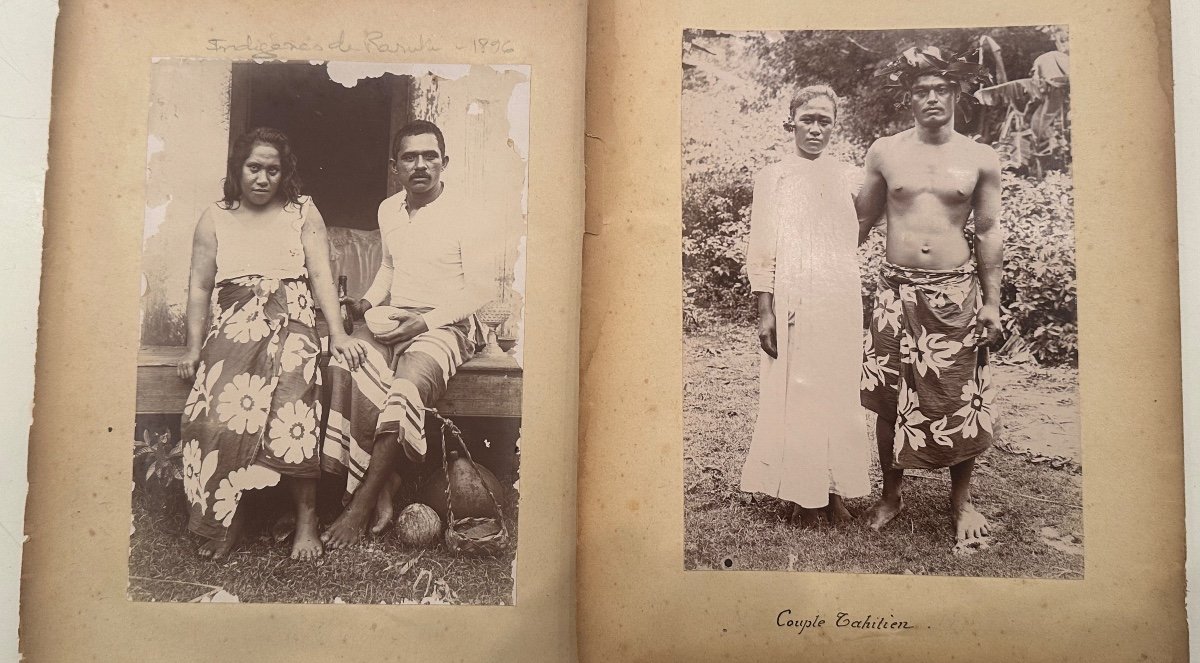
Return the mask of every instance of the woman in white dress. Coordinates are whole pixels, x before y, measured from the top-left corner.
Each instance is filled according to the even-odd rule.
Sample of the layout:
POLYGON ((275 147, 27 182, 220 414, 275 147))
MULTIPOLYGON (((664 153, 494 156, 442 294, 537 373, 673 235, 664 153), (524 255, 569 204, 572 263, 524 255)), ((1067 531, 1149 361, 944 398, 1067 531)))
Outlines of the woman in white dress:
POLYGON ((762 493, 794 503, 792 519, 808 527, 818 524, 821 510, 834 524, 851 520, 843 500, 869 494, 868 455, 865 421, 858 399, 863 334, 860 283, 856 252, 858 230, 849 166, 823 154, 833 133, 838 109, 836 93, 826 85, 799 89, 790 106, 789 130, 794 133, 795 153, 763 169, 755 179, 747 264, 748 277, 757 300, 761 352, 759 413, 741 481, 742 490, 762 493))

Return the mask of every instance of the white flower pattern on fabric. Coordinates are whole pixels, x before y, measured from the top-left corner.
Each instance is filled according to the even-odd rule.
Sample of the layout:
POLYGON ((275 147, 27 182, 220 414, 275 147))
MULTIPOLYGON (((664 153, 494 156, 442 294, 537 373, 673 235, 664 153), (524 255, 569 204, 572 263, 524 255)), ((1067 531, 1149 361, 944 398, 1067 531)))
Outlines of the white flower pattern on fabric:
POLYGON ((942 290, 930 290, 926 292, 926 300, 931 307, 938 308, 944 308, 949 304, 950 300, 942 290))
POLYGON ((929 428, 932 435, 933 442, 938 445, 953 447, 953 441, 949 436, 959 431, 959 428, 950 428, 948 417, 944 416, 942 418, 932 423, 929 428))
POLYGON ((286 289, 288 315, 300 323, 311 327, 315 326, 315 314, 311 294, 307 285, 301 282, 287 282, 286 289))
POLYGON ((991 407, 994 394, 994 390, 990 380, 990 372, 986 369, 980 372, 978 380, 968 381, 963 387, 961 398, 967 404, 955 412, 955 416, 963 417, 962 433, 965 438, 974 438, 978 436, 981 428, 989 434, 993 433, 993 420, 991 407))
POLYGON ((230 340, 240 343, 247 343, 260 341, 270 333, 270 326, 260 306, 254 306, 246 305, 235 314, 230 315, 225 324, 224 335, 230 340))
POLYGON ((864 340, 864 358, 860 381, 860 388, 871 392, 876 386, 887 385, 887 374, 898 375, 898 370, 886 366, 891 356, 887 355, 875 355, 873 340, 871 333, 866 333, 864 340))
POLYGON ((221 308, 218 295, 214 292, 210 302, 210 316, 209 314, 210 323, 208 331, 206 335, 205 344, 210 339, 214 338, 219 334, 225 319, 226 312, 221 308))
POLYGON ((261 278, 256 280, 254 284, 257 297, 261 300, 259 308, 262 308, 263 300, 271 296, 279 287, 279 280, 275 278, 261 278))
POLYGON ((313 381, 316 369, 317 348, 310 339, 303 335, 294 333, 288 335, 283 346, 281 366, 284 371, 294 371, 301 368, 305 382, 313 381))
POLYGON ((224 527, 228 528, 231 524, 244 489, 260 489, 277 484, 279 480, 279 474, 275 471, 260 465, 252 465, 233 471, 222 480, 216 490, 213 508, 214 517, 221 522, 224 527))
POLYGON ((202 459, 198 440, 191 439, 183 449, 183 479, 185 494, 190 504, 198 506, 202 515, 207 512, 209 493, 205 488, 217 466, 218 450, 213 450, 202 459))
POLYGON ((913 364, 920 375, 924 377, 928 371, 932 371, 939 378, 941 369, 953 366, 955 356, 963 347, 962 343, 948 339, 941 333, 929 333, 922 327, 915 343, 910 335, 906 333, 902 339, 901 347, 902 359, 905 363, 913 364))
POLYGON ((972 288, 972 281, 968 280, 962 280, 962 281, 948 286, 942 289, 948 298, 958 306, 961 311, 966 307, 966 300, 972 288))
POLYGON ((899 388, 898 413, 895 425, 895 438, 894 445, 895 457, 898 461, 901 452, 906 444, 915 451, 926 446, 928 436, 917 426, 929 420, 920 412, 918 394, 913 390, 908 388, 907 384, 902 383, 899 388))
POLYGON ((882 289, 877 294, 876 304, 873 311, 873 317, 878 331, 883 332, 889 325, 893 330, 893 337, 900 332, 900 320, 902 312, 902 307, 893 290, 889 289, 882 289))
POLYGON ((265 423, 269 411, 272 388, 265 378, 247 373, 243 373, 234 377, 224 388, 220 394, 217 409, 218 419, 232 431, 238 434, 259 432, 265 423))
POLYGON ((285 404, 276 410, 275 415, 269 426, 269 450, 286 463, 295 464, 312 457, 316 451, 317 443, 317 420, 312 409, 306 406, 302 400, 285 404))
POLYGON ((194 385, 185 404, 183 413, 187 416, 189 421, 193 421, 204 412, 211 411, 212 392, 221 374, 224 363, 223 359, 209 367, 202 362, 197 372, 194 385))

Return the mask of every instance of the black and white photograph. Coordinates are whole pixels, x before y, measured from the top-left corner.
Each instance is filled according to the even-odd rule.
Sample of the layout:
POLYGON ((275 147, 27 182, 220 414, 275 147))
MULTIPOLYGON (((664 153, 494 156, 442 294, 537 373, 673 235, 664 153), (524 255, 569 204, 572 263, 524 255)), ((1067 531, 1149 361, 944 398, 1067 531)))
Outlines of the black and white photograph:
POLYGON ((682 40, 684 563, 686 570, 760 570, 1081 580, 1084 549, 1068 27, 1047 25, 899 30, 684 31, 682 40))
POLYGON ((151 63, 140 320, 128 596, 136 601, 514 605, 519 485, 530 67, 522 65, 421 64, 157 59, 151 63))

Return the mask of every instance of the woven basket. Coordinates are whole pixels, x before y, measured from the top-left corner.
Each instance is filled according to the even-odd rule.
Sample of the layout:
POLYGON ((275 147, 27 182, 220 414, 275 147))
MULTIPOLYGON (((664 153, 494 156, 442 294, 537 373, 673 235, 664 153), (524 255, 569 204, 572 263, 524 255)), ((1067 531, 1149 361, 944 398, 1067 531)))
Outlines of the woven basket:
POLYGON ((455 424, 435 411, 431 411, 432 415, 440 421, 443 433, 442 458, 442 467, 446 482, 446 498, 448 513, 445 540, 449 550, 465 554, 492 556, 500 554, 508 549, 510 537, 498 499, 476 469, 476 478, 492 499, 493 513, 485 517, 456 518, 454 512, 453 486, 450 480, 447 445, 453 440, 472 467, 476 467, 459 429, 455 424))

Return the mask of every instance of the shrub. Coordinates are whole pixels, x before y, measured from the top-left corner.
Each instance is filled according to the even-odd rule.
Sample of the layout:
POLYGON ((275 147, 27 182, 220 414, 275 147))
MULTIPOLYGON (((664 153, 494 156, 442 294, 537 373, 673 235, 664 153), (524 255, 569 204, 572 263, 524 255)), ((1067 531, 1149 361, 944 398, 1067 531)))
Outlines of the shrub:
POLYGON ((1040 182, 1005 174, 1002 221, 1006 230, 1004 280, 1001 299, 1006 331, 1019 335, 1040 363, 1048 365, 1066 364, 1078 365, 1077 312, 1073 202, 1073 187, 1068 174, 1050 170, 1040 182))
POLYGON ((688 316, 702 315, 695 309, 701 309, 739 320, 752 312, 749 284, 744 272, 746 243, 749 226, 752 195, 751 186, 745 179, 726 172, 709 171, 689 177, 684 193, 683 212, 684 216, 683 259, 685 302, 688 316))

